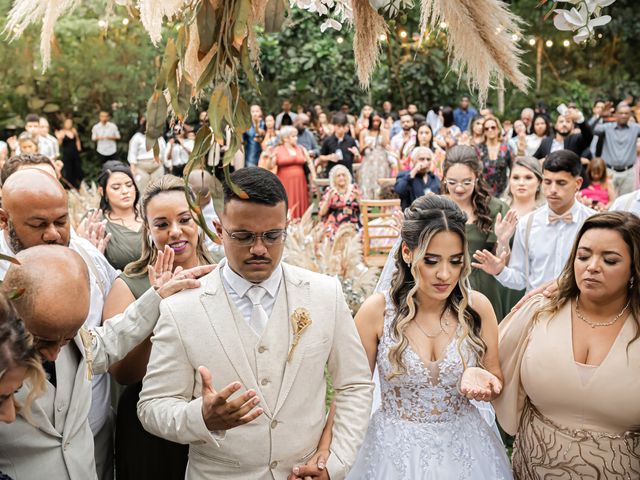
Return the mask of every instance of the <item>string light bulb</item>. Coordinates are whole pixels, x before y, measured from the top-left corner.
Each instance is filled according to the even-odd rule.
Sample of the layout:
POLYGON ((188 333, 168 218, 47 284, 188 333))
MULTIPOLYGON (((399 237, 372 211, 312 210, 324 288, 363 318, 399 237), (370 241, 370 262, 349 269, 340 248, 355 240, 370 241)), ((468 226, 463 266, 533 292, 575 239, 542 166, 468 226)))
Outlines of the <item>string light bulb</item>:
POLYGON ((568 40, 566 38, 563 42, 563 46, 566 48, 570 47, 570 43, 572 43, 568 40))
POLYGON ((511 38, 512 38, 512 41, 516 42, 520 39, 518 35, 517 34, 513 34, 511 38))
POLYGON ((129 19, 125 17, 126 18, 123 18, 122 23, 125 27, 126 26, 130 23, 129 19))
POLYGON ((545 45, 549 48, 551 48, 553 45, 553 41, 551 40, 547 40, 545 43, 545 45))
POLYGON ((406 39, 408 35, 408 34, 406 30, 402 30, 399 32, 399 36, 403 39, 406 39))
POLYGON ((444 21, 443 20, 440 24, 440 28, 442 29, 446 29, 448 26, 448 24, 444 21))
POLYGON ((379 40, 382 42, 386 41, 387 39, 387 38, 386 34, 382 34, 379 36, 379 40))
POLYGON ((342 44, 344 42, 344 38, 340 36, 338 37, 337 37, 336 41, 338 44, 342 44))
POLYGON ((534 46, 536 43, 536 39, 534 38, 530 38, 528 43, 529 43, 530 46, 534 46))
POLYGON ((98 22, 98 24, 99 28, 103 29, 105 28, 107 24, 105 20, 101 19, 98 22))

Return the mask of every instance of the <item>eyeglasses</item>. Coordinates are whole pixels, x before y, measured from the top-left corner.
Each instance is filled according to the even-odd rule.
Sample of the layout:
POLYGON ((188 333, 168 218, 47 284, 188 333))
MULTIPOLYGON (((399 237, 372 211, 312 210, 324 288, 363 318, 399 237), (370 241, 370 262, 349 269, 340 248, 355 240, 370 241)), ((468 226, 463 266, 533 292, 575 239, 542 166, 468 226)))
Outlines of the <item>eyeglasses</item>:
POLYGON ((285 229, 270 230, 266 232, 260 233, 244 231, 234 232, 230 232, 223 227, 223 229, 233 241, 242 246, 253 246, 259 237, 265 245, 270 246, 282 244, 285 240, 287 236, 287 233, 285 229))
POLYGON ((445 179, 445 182, 448 187, 453 188, 454 188, 459 185, 466 189, 474 185, 475 183, 476 182, 472 179, 467 179, 460 181, 459 181, 452 179, 445 179))
POLYGON ((497 126, 487 126, 489 127, 484 127, 485 132, 486 131, 493 130, 497 130, 497 126))

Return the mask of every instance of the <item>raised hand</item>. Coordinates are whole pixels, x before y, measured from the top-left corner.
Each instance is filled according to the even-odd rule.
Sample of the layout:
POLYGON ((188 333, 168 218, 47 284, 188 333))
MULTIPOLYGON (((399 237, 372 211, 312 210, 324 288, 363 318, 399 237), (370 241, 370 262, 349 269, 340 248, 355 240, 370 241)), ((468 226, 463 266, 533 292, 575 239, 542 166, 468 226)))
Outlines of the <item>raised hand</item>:
POLYGON ((86 239, 94 245, 103 255, 111 238, 111 234, 106 234, 106 220, 103 219, 103 211, 98 209, 90 212, 81 223, 77 230, 78 235, 86 239))
POLYGON ((263 409, 258 407, 260 400, 256 395, 255 390, 248 390, 233 400, 229 400, 230 396, 241 388, 240 382, 233 382, 217 393, 213 386, 211 372, 205 367, 201 365, 198 369, 202 380, 202 415, 208 430, 213 431, 228 430, 248 423, 254 420, 263 413, 263 409))
POLYGON ((178 267, 172 272, 175 253, 169 246, 165 246, 164 251, 159 251, 155 264, 148 267, 148 273, 150 282, 152 286, 162 298, 166 298, 182 290, 200 287, 200 282, 196 279, 212 271, 216 265, 207 265, 195 267, 184 271, 182 267, 178 267))
POLYGON ((506 259, 508 255, 508 252, 502 252, 499 257, 495 256, 488 250, 484 249, 483 251, 477 250, 473 255, 475 262, 471 263, 472 267, 479 269, 490 275, 497 275, 502 272, 506 265, 506 259))
POLYGON ((503 220, 501 212, 497 214, 495 222, 494 231, 499 243, 502 245, 506 246, 515 233, 518 222, 518 216, 516 210, 509 210, 503 220))
POLYGON ((485 369, 477 367, 470 367, 465 370, 462 376, 460 386, 460 392, 469 399, 480 401, 491 401, 499 395, 502 389, 502 383, 497 377, 485 369))

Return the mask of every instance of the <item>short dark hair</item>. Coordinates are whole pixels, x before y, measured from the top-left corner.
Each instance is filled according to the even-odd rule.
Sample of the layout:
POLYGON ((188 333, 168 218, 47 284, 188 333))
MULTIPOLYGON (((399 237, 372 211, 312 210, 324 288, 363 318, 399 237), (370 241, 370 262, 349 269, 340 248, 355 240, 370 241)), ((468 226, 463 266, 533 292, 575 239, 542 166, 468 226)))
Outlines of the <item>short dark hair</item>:
POLYGON ((606 101, 602 98, 597 98, 593 103, 593 107, 594 107, 599 103, 606 103, 606 101))
POLYGON ((271 206, 284 202, 288 211, 288 198, 284 186, 280 180, 276 175, 265 169, 259 168, 242 168, 231 174, 230 178, 233 183, 249 197, 241 199, 227 183, 223 181, 224 203, 225 207, 232 200, 244 201, 271 206))
POLYGON ((30 154, 23 154, 15 155, 7 160, 0 173, 0 180, 3 185, 9 177, 18 170, 21 166, 30 165, 48 164, 50 166, 55 169, 50 159, 44 155, 36 153, 30 154))
POLYGON ((334 125, 339 126, 344 126, 348 125, 348 120, 347 116, 343 113, 342 112, 338 112, 333 115, 331 123, 334 125))
POLYGON ((449 106, 445 106, 442 110, 443 122, 443 126, 447 128, 453 126, 454 122, 454 120, 453 109, 449 106))
POLYGON ((40 116, 36 114, 32 113, 30 114, 28 114, 25 118, 25 124, 28 123, 39 123, 40 120, 40 116))
POLYGON ((569 150, 559 150, 549 154, 546 158, 543 164, 543 170, 547 170, 553 172, 567 172, 574 176, 580 176, 582 168, 580 158, 577 154, 569 150))

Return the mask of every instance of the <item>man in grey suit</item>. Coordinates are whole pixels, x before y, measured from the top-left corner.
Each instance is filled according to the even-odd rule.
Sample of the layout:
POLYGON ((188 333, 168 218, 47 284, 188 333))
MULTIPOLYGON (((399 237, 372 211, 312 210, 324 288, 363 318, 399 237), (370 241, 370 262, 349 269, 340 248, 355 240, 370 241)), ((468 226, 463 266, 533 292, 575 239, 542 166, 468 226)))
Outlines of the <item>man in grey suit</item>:
MULTIPOLYGON (((150 273, 152 288, 122 314, 99 327, 89 330, 83 328, 90 305, 89 271, 82 257, 67 247, 56 245, 42 245, 23 250, 16 256, 21 265, 12 265, 6 275, 2 288, 10 295, 21 294, 14 302, 18 314, 33 337, 49 377, 44 394, 35 400, 29 412, 21 411, 14 424, 0 425, 0 469, 14 479, 34 479, 44 475, 57 480, 85 480, 96 479, 93 438, 88 419, 91 397, 92 374, 105 373, 112 364, 120 360, 134 347, 150 335, 158 318, 160 301, 178 291, 199 286, 197 277, 212 270, 212 266, 198 267, 174 275, 170 272, 150 273)), ((16 401, 23 402, 29 391, 29 385, 23 385, 16 394, 16 401)))
POLYGON ((326 420, 325 393, 325 366, 333 379, 335 412, 326 468, 317 463, 312 475, 317 478, 339 480, 344 478, 352 465, 368 426, 373 388, 367 358, 337 279, 282 263, 287 223, 287 195, 279 178, 267 170, 251 168, 235 171, 231 177, 236 189, 224 185, 224 205, 219 207, 219 220, 215 225, 227 257, 216 270, 202 279, 202 287, 177 295, 161 303, 161 315, 152 338, 153 346, 138 405, 138 414, 144 427, 155 435, 190 446, 186 479, 264 480, 285 479, 315 455, 326 420))

